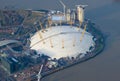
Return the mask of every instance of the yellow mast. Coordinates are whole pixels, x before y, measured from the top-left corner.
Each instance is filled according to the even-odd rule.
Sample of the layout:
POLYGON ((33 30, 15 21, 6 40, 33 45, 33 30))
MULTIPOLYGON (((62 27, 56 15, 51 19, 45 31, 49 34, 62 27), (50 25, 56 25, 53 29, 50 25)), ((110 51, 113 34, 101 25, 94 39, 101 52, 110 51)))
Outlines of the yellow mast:
POLYGON ((35 27, 38 32, 38 34, 41 40, 43 38, 41 33, 37 27, 35 25, 35 27))
POLYGON ((79 31, 80 29, 81 25, 82 27, 82 22, 80 22, 79 31))
POLYGON ((72 21, 70 19, 70 25, 72 28, 72 21))
MULTIPOLYGON (((38 36, 39 34, 40 39, 43 39, 43 36, 42 35, 38 28, 35 26, 35 27, 38 32, 38 36)), ((43 40, 43 44, 45 44, 45 41, 43 40)))
POLYGON ((41 22, 39 22, 39 24, 41 28, 42 31, 43 28, 41 22))
POLYGON ((48 18, 48 23, 50 28, 52 29, 51 25, 52 23, 53 22, 49 19, 48 18))
POLYGON ((64 48, 64 40, 62 38, 62 48, 64 48))
POLYGON ((53 46, 51 38, 50 37, 50 43, 52 49, 53 47, 53 46))
POLYGON ((80 42, 81 42, 84 36, 86 29, 87 24, 84 25, 84 31, 83 29, 82 36, 80 38, 80 42))

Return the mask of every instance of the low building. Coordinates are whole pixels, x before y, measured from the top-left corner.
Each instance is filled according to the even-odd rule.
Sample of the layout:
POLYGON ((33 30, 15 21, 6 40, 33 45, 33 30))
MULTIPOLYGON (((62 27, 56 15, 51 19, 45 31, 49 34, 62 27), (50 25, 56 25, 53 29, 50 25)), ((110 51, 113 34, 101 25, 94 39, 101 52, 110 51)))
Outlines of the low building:
POLYGON ((65 18, 64 14, 55 14, 51 16, 51 19, 53 23, 59 23, 66 22, 66 16, 65 18))
POLYGON ((41 57, 38 55, 33 55, 35 56, 31 56, 31 62, 37 64, 35 63, 40 63, 41 61, 41 57))
POLYGON ((46 65, 46 66, 50 69, 54 67, 56 68, 58 66, 58 62, 52 61, 48 61, 46 65))
POLYGON ((9 73, 13 73, 14 71, 14 65, 13 61, 6 57, 1 57, 1 60, 2 64, 9 73))
MULTIPOLYGON (((1 58, 1 62, 4 67, 8 72, 9 73, 13 73, 23 69, 25 67, 26 63, 24 61, 22 63, 21 59, 20 59, 10 56, 1 56, 0 60, 1 58)), ((23 57, 22 59, 23 61, 23 57)))

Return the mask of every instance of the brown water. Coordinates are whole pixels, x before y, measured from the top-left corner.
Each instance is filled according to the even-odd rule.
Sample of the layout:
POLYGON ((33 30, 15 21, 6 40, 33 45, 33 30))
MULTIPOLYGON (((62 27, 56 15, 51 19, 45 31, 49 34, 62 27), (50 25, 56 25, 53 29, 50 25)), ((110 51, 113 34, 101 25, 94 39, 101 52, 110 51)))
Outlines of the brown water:
MULTIPOLYGON (((106 42, 106 46, 104 51, 99 55, 94 58, 89 60, 85 62, 74 66, 69 68, 53 74, 42 79, 42 81, 120 81, 120 4, 119 0, 113 0, 115 1, 109 0, 63 0, 69 9, 70 8, 74 8, 74 5, 77 4, 86 4, 90 5, 86 8, 86 17, 90 19, 98 25, 100 30, 105 34, 109 36, 107 37, 106 42)), ((22 8, 43 9, 58 9, 62 10, 62 8, 58 1, 59 0, 0 0, 0 8, 3 8, 3 6, 8 5, 12 5, 17 7, 18 8, 22 8)))

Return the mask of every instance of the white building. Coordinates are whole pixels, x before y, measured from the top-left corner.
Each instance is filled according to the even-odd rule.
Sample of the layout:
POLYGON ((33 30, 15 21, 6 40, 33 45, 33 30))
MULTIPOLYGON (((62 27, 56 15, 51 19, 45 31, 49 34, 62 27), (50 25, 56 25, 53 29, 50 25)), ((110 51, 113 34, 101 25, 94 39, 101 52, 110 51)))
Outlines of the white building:
POLYGON ((85 54, 88 50, 89 52, 89 48, 94 44, 93 37, 90 33, 86 32, 85 33, 83 38, 81 42, 80 43, 80 38, 82 35, 83 30, 73 26, 74 27, 68 26, 53 26, 48 28, 47 27, 46 32, 44 32, 40 31, 40 32, 43 37, 42 39, 40 38, 38 33, 34 33, 36 34, 32 37, 31 38, 31 46, 30 44, 31 48, 31 49, 35 49, 38 53, 41 53, 51 57, 52 58, 56 58, 58 59, 62 57, 75 57, 81 53, 85 54), (63 47, 64 45, 64 49, 63 47), (46 43, 43 43, 44 42, 46 43))
POLYGON ((55 14, 51 16, 51 19, 53 23, 57 23, 66 22, 66 16, 65 18, 64 14, 55 14))
POLYGON ((69 22, 70 22, 70 13, 71 13, 70 9, 68 9, 66 15, 66 21, 69 22))
POLYGON ((82 22, 83 24, 84 18, 84 9, 78 5, 77 8, 77 18, 81 24, 82 22))

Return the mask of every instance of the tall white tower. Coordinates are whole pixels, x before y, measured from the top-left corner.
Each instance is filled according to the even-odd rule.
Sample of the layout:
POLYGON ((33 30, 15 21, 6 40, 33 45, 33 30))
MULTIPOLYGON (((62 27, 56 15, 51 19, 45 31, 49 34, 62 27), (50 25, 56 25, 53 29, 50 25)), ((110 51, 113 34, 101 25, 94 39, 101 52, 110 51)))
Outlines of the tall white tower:
POLYGON ((76 5, 77 14, 77 18, 79 21, 81 25, 84 21, 84 8, 88 5, 76 5))
POLYGON ((75 13, 75 12, 76 11, 72 10, 71 15, 71 20, 74 24, 75 20, 75 16, 76 18, 75 13))
POLYGON ((67 9, 66 17, 66 21, 69 22, 70 20, 70 13, 71 13, 70 9, 67 9))

